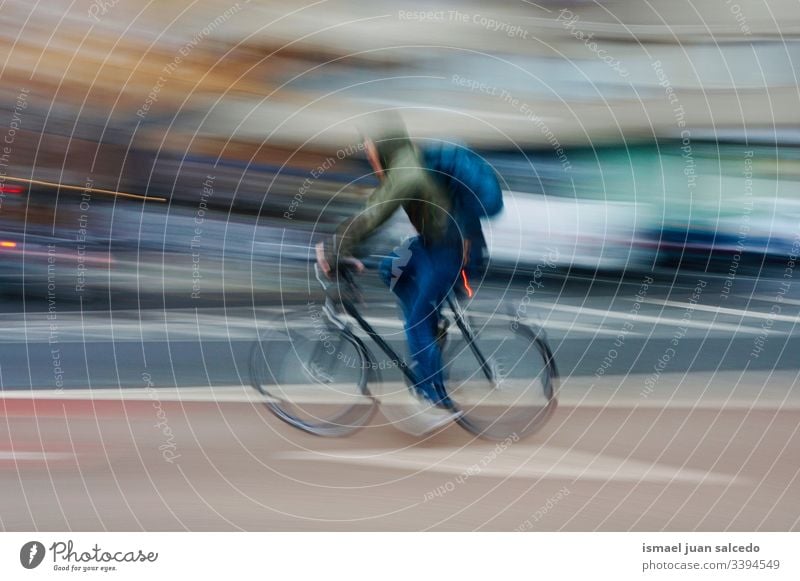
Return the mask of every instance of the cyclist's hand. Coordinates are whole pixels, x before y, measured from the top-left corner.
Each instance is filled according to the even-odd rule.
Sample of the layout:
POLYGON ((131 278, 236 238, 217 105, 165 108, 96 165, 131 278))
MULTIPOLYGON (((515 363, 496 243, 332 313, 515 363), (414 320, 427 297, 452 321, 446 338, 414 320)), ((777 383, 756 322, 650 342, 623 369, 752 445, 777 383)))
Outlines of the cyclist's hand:
MULTIPOLYGON (((317 263, 327 278, 331 278, 332 272, 331 264, 326 256, 325 248, 323 242, 320 242, 315 246, 317 263)), ((363 272, 365 268, 363 263, 354 257, 340 257, 337 266, 342 265, 353 269, 358 273, 363 272)))
POLYGON ((319 267, 326 277, 330 278, 331 274, 331 269, 330 265, 325 256, 325 250, 323 242, 318 242, 315 247, 316 255, 316 260, 319 267))
POLYGON ((362 261, 354 257, 350 256, 351 257, 343 257, 339 259, 339 264, 351 269, 355 270, 356 273, 360 273, 364 271, 365 267, 362 261))

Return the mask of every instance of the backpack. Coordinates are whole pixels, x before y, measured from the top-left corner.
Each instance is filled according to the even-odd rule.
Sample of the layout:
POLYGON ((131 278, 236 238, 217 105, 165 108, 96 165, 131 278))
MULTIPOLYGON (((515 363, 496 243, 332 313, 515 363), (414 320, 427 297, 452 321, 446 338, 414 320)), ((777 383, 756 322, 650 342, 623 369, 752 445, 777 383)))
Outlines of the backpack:
POLYGON ((453 208, 452 212, 462 235, 473 242, 468 263, 473 272, 482 261, 486 244, 482 231, 481 218, 490 218, 500 213, 503 208, 502 192, 496 175, 492 167, 464 145, 440 142, 422 149, 422 158, 424 165, 430 172, 433 178, 443 185, 448 191, 453 208))
POLYGON ((426 168, 431 171, 433 177, 446 185, 455 209, 465 216, 458 216, 467 220, 493 217, 500 213, 503 208, 502 192, 494 171, 482 158, 463 145, 441 142, 423 149, 423 160, 426 168))

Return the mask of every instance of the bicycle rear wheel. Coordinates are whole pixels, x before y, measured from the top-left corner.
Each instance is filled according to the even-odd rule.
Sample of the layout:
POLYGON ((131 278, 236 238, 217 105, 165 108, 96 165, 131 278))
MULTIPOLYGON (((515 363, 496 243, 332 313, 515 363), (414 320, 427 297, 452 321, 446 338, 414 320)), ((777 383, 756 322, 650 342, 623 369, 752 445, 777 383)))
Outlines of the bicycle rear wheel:
POLYGON ((370 359, 362 343, 348 331, 325 325, 320 321, 309 329, 270 331, 252 346, 250 358, 251 384, 266 398, 265 405, 280 419, 301 430, 318 436, 337 437, 349 435, 368 423, 377 406, 367 387, 371 371, 370 359))
POLYGON ((506 321, 498 321, 491 318, 466 320, 456 316, 457 325, 451 326, 444 354, 444 365, 447 390, 457 409, 463 412, 457 423, 479 437, 495 440, 523 438, 534 433, 544 425, 557 407, 556 393, 558 373, 551 351, 540 331, 531 327, 506 321))

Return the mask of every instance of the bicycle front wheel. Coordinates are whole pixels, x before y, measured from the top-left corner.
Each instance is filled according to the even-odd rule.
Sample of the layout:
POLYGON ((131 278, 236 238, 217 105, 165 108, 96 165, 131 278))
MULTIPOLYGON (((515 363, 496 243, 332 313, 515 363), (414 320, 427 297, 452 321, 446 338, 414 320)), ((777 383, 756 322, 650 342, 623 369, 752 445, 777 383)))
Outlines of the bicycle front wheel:
POLYGON ((348 331, 329 326, 301 330, 271 331, 253 345, 250 358, 251 383, 266 398, 265 405, 282 420, 299 429, 318 436, 337 437, 349 435, 368 423, 377 406, 367 387, 371 369, 369 355, 359 340, 348 331))
POLYGON ((457 409, 463 412, 457 423, 475 435, 493 440, 518 439, 533 434, 545 424, 556 408, 557 370, 552 353, 542 333, 531 327, 506 321, 496 321, 490 318, 470 317, 469 321, 458 318, 455 330, 451 327, 444 353, 444 365, 447 390, 457 409))

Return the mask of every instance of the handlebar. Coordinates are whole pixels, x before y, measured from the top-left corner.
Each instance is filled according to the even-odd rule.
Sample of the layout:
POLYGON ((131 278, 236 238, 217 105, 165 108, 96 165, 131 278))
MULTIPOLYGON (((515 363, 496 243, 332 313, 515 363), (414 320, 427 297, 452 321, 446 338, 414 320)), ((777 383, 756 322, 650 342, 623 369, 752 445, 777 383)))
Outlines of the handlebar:
POLYGON ((361 302, 362 298, 362 294, 357 284, 353 275, 353 269, 346 264, 340 263, 332 273, 335 278, 334 280, 329 279, 321 270, 318 264, 314 263, 315 276, 327 297, 338 301, 361 302))

